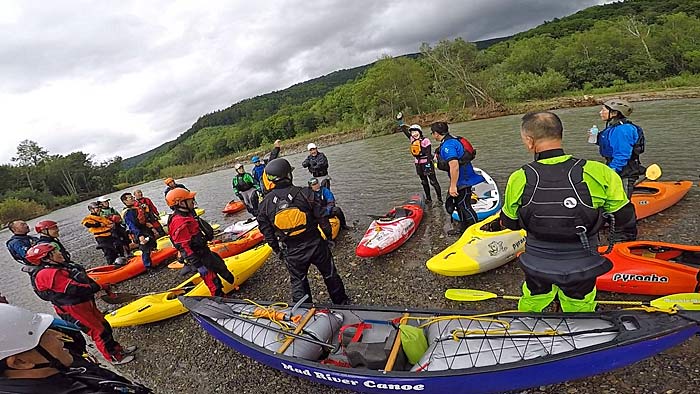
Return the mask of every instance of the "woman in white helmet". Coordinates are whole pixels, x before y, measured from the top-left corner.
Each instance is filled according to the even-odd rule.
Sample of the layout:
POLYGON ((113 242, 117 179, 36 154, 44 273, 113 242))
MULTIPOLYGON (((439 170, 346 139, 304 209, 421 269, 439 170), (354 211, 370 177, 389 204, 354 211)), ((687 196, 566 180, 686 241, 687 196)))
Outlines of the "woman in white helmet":
POLYGON ((132 383, 123 377, 103 368, 96 364, 82 362, 75 368, 73 355, 63 346, 69 339, 63 333, 50 328, 55 319, 50 315, 42 313, 35 313, 19 307, 7 304, 0 304, 0 392, 5 393, 63 394, 112 393, 150 393, 151 390, 141 385, 132 383))
POLYGON ((302 167, 307 168, 313 177, 319 180, 322 187, 326 187, 330 189, 331 178, 328 174, 328 169, 329 165, 327 157, 321 152, 319 152, 316 144, 312 142, 307 145, 307 149, 310 153, 302 163, 302 167))

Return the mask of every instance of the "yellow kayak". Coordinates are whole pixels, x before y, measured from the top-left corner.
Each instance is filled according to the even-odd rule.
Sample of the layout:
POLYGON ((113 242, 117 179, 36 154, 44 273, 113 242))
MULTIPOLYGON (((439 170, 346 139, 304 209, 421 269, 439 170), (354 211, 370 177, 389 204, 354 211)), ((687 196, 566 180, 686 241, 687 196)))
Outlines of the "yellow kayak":
POLYGON ((495 231, 489 230, 489 225, 499 219, 499 212, 469 227, 459 239, 458 241, 427 261, 426 265, 429 270, 440 275, 451 276, 463 276, 476 274, 496 268, 514 259, 518 253, 524 251, 526 231, 522 230, 515 231, 507 229, 495 231))
MULTIPOLYGON (((104 316, 112 327, 132 326, 159 321, 185 313, 187 310, 172 292, 165 292, 158 294, 145 296, 118 309, 104 316)), ((224 292, 228 293, 236 289, 259 269, 271 254, 272 250, 266 243, 237 255, 224 259, 228 268, 235 275, 235 281, 233 285, 223 280, 224 292)), ((183 295, 187 296, 210 296, 209 290, 202 280, 199 274, 195 274, 186 281, 180 284, 174 288, 193 288, 183 295)))
MULTIPOLYGON (((340 228, 340 224, 339 219, 335 217, 330 217, 329 220, 332 230, 332 239, 336 239, 339 233, 340 228)), ((322 232, 324 231, 320 231, 323 238, 324 239, 326 238, 324 233, 322 232)))

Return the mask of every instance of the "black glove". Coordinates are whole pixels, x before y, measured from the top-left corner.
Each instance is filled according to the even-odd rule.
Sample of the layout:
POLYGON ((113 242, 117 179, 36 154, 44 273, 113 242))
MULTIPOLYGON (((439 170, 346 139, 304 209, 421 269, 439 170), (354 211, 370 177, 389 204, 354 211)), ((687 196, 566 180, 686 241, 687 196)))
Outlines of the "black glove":
POLYGON ((333 240, 329 239, 326 240, 328 241, 326 241, 329 248, 332 249, 335 247, 335 242, 333 240))

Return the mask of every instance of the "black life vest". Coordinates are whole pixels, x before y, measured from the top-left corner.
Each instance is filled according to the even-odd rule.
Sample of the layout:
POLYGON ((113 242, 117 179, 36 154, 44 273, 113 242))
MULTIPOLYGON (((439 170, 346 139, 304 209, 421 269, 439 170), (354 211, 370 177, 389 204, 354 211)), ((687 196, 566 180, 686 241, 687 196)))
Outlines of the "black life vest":
POLYGON ((460 167, 469 163, 475 158, 476 154, 476 150, 472 145, 467 139, 460 136, 454 136, 447 134, 441 144, 435 152, 435 156, 437 164, 438 169, 445 171, 449 171, 449 161, 443 159, 440 155, 442 144, 446 141, 450 139, 457 139, 461 144, 463 148, 464 152, 462 156, 458 160, 459 165, 460 167))
POLYGON ((552 165, 544 164, 535 161, 522 167, 526 176, 526 184, 521 199, 522 204, 518 214, 521 226, 527 230, 529 236, 548 241, 576 242, 580 240, 579 233, 584 231, 588 235, 596 234, 603 223, 602 211, 593 207, 592 200, 589 189, 583 179, 583 167, 586 160, 571 158, 564 162, 552 165))
POLYGON ((643 130, 641 127, 631 122, 625 118, 621 120, 621 124, 629 124, 635 127, 638 133, 638 137, 633 147, 631 156, 627 163, 620 173, 620 177, 626 177, 643 175, 647 169, 640 163, 639 157, 645 150, 645 138, 643 130))
POLYGON ((265 198, 271 198, 274 207, 273 224, 278 236, 282 241, 302 235, 318 226, 312 213, 313 209, 310 202, 308 202, 302 192, 302 188, 295 186, 291 186, 287 189, 283 190, 274 189, 269 193, 273 195, 265 198))
POLYGON ((233 184, 239 192, 243 192, 249 190, 254 187, 253 183, 248 182, 244 179, 245 175, 249 175, 250 177, 250 174, 244 173, 242 174, 236 174, 236 175, 233 179, 233 184))
POLYGON ((75 305, 92 300, 94 298, 93 294, 70 295, 65 293, 61 293, 50 290, 38 290, 36 284, 36 278, 39 273, 45 269, 50 269, 63 270, 67 271, 70 278, 77 282, 89 284, 91 280, 83 267, 73 263, 65 263, 61 266, 49 264, 45 264, 30 272, 31 284, 36 294, 43 300, 50 302, 55 305, 60 306, 75 305))
POLYGON ((71 261, 71 254, 67 250, 62 244, 58 238, 54 238, 43 234, 38 238, 37 244, 50 243, 54 244, 63 255, 66 261, 71 261))
POLYGON ((26 253, 28 249, 37 244, 38 240, 37 238, 32 236, 26 235, 21 235, 13 234, 11 238, 6 241, 6 246, 11 256, 18 262, 25 265, 31 265, 23 256, 17 254, 17 251, 10 245, 17 243, 21 243, 22 247, 26 253))

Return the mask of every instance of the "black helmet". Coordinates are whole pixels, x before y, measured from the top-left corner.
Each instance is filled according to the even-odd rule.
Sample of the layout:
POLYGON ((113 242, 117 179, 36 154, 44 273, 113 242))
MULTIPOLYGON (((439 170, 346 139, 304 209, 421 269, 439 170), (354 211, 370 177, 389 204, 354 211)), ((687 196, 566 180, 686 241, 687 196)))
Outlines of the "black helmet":
POLYGON ((287 160, 283 158, 278 158, 271 161, 265 166, 263 180, 264 185, 266 190, 269 190, 273 189, 276 183, 284 179, 292 180, 292 174, 293 168, 287 160))
POLYGON ((88 204, 88 208, 89 210, 96 209, 101 209, 101 207, 100 203, 96 202, 91 202, 88 204))

